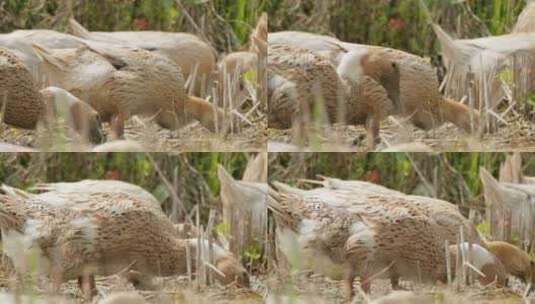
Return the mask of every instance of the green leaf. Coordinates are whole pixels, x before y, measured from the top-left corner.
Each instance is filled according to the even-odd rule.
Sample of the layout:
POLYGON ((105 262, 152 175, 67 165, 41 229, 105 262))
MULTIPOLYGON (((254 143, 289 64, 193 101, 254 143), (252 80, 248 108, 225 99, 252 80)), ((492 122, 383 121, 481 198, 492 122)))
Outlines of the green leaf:
POLYGON ((154 195, 159 202, 163 202, 169 198, 170 196, 169 190, 165 184, 161 183, 162 184, 159 184, 153 192, 152 194, 154 195))

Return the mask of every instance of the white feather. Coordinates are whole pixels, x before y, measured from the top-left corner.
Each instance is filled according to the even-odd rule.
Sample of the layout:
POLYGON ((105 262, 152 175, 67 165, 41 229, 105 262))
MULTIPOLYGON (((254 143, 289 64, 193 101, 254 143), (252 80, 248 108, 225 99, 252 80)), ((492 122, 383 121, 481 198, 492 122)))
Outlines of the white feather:
POLYGON ((25 225, 25 228, 23 233, 13 230, 2 229, 2 235, 3 251, 12 261, 15 268, 18 272, 24 273, 30 271, 37 271, 39 274, 45 272, 50 266, 50 261, 44 256, 40 247, 35 244, 35 240, 41 235, 42 227, 42 222, 37 220, 28 220, 25 225), (31 269, 31 267, 35 267, 35 269, 31 269))
POLYGON ((366 55, 368 51, 364 49, 358 50, 351 51, 343 55, 337 68, 338 74, 343 78, 348 79, 354 82, 358 82, 363 75, 362 58, 366 55))
POLYGON ((371 250, 375 247, 376 243, 375 238, 375 232, 368 226, 364 223, 362 222, 358 222, 353 224, 350 228, 350 232, 354 237, 358 237, 358 238, 365 246, 371 250))
MULTIPOLYGON (((496 257, 490 252, 481 246, 477 244, 472 244, 471 257, 471 264, 479 270, 481 270, 484 266, 488 264, 492 264, 496 263, 496 257)), ((461 245, 466 254, 468 254, 469 248, 469 244, 466 242, 461 245)))

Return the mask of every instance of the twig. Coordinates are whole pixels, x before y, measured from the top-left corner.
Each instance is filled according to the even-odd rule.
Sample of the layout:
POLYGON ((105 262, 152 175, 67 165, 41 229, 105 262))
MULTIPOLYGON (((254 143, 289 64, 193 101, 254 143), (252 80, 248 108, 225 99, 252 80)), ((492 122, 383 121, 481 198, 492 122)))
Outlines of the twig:
POLYGON ((181 0, 175 0, 176 3, 179 7, 184 15, 188 21, 195 29, 196 33, 202 37, 204 41, 208 42, 210 41, 206 36, 199 26, 198 26, 194 20, 185 8, 181 0))
MULTIPOLYGON (((180 199, 176 190, 170 182, 163 173, 156 162, 154 160, 151 154, 147 153, 146 155, 160 177, 172 195, 173 204, 178 206, 180 208, 184 215, 186 215, 187 211, 184 206, 180 199)), ((186 217, 185 221, 192 225, 192 222, 186 217)))

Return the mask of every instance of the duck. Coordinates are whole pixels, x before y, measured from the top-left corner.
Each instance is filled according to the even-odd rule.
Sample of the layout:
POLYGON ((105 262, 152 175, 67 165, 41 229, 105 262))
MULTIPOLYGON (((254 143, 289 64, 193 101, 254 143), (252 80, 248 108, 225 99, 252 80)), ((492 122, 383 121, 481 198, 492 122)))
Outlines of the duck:
POLYGON ((61 88, 52 86, 39 90, 30 72, 21 59, 15 53, 8 49, 0 47, 0 93, 1 97, 0 106, 4 109, 3 122, 9 125, 25 129, 36 129, 39 123, 49 127, 61 118, 65 122, 67 127, 81 137, 95 143, 102 142, 102 127, 98 113, 90 106, 61 88))
POLYGON ((500 259, 490 250, 478 244, 470 244, 467 242, 451 245, 449 247, 449 251, 451 255, 450 260, 452 264, 452 272, 455 271, 454 262, 460 252, 463 251, 468 258, 469 255, 471 259, 470 261, 472 266, 476 268, 481 273, 476 277, 482 285, 485 286, 495 282, 497 285, 502 287, 507 285, 508 275, 502 259, 500 259))
POLYGON ((393 109, 399 94, 399 74, 396 63, 379 60, 379 54, 374 54, 351 52, 347 53, 342 64, 337 68, 325 57, 299 47, 282 44, 270 44, 268 54, 268 96, 270 112, 268 119, 268 127, 282 129, 291 127, 292 122, 298 121, 303 126, 313 111, 315 105, 318 101, 325 106, 327 119, 332 122, 346 122, 350 124, 364 124, 368 132, 368 147, 373 149, 378 139, 380 123, 393 109))
POLYGON ((126 31, 100 32, 90 31, 74 19, 69 20, 70 31, 74 36, 84 41, 105 43, 120 46, 124 46, 143 49, 158 55, 164 56, 179 66, 185 79, 192 78, 190 85, 191 92, 202 97, 203 91, 208 91, 211 81, 211 76, 216 68, 216 52, 214 48, 197 36, 189 33, 184 33, 153 31, 126 31))
POLYGON ((446 270, 444 248, 446 239, 451 245, 458 243, 459 228, 464 226, 465 236, 481 255, 474 254, 475 263, 487 276, 487 280, 480 280, 482 284, 487 285, 494 281, 497 274, 499 287, 506 284, 506 271, 501 260, 488 249, 486 243, 471 224, 461 215, 456 206, 447 202, 429 198, 412 196, 380 186, 358 181, 345 181, 326 177, 323 183, 327 187, 308 190, 302 190, 277 182, 272 183, 277 190, 270 189, 268 205, 273 212, 277 223, 277 238, 280 249, 288 257, 295 256, 295 249, 300 250, 304 256, 301 260, 310 262, 302 266, 334 279, 343 280, 347 296, 352 297, 353 279, 360 275, 364 291, 369 290, 370 284, 367 280, 371 275, 385 272, 395 290, 400 289, 399 282, 400 277, 425 282, 446 281, 446 270))
POLYGON ((58 87, 50 86, 39 91, 44 103, 44 110, 40 119, 48 129, 58 122, 64 122, 68 129, 75 132, 71 137, 80 136, 82 143, 86 138, 92 143, 100 143, 104 141, 104 135, 102 129, 102 125, 99 113, 88 104, 71 94, 67 91, 58 87))
POLYGON ((526 252, 514 245, 504 241, 486 241, 486 246, 490 252, 494 254, 503 264, 507 273, 519 279, 526 284, 531 284, 529 292, 535 292, 535 263, 526 252))
POLYGON ((77 37, 68 34, 46 29, 33 29, 31 30, 16 30, 9 33, 0 33, 0 46, 8 49, 19 57, 27 68, 37 84, 41 89, 48 85, 45 79, 40 77, 41 71, 39 70, 40 64, 40 60, 30 44, 35 43, 48 48, 59 49, 77 48, 83 45, 83 41, 77 37))
MULTIPOLYGON (((192 266, 194 271, 196 252, 207 248, 210 244, 200 242, 196 239, 184 239, 176 237, 176 229, 168 218, 158 213, 153 205, 128 194, 126 193, 91 193, 85 202, 80 202, 69 207, 57 206, 35 197, 23 199, 19 196, 7 195, 0 195, 0 225, 5 253, 13 263, 18 273, 28 272, 25 266, 27 255, 32 250, 37 257, 40 273, 48 274, 53 280, 56 290, 59 283, 76 278, 84 294, 90 297, 95 287, 94 275, 110 275, 125 269, 139 272, 146 276, 173 276, 187 273, 187 263, 186 254, 189 248, 193 259, 192 266)), ((247 272, 234 256, 219 246, 214 245, 214 265, 218 270, 215 275, 224 284, 236 281, 244 285, 248 284, 247 272)))
POLYGON ((52 85, 60 86, 88 103, 97 111, 104 122, 110 122, 118 138, 123 137, 124 121, 132 115, 154 116, 155 121, 162 127, 173 130, 177 129, 192 119, 199 121, 203 126, 214 132, 227 121, 227 116, 222 109, 199 97, 187 95, 184 88, 185 82, 181 69, 175 63, 163 56, 138 48, 124 47, 94 42, 89 43, 77 49, 64 49, 58 50, 48 49, 36 44, 32 46, 42 61, 43 69, 43 74, 52 85))
MULTIPOLYGON (((38 196, 43 194, 52 192, 53 194, 62 193, 72 193, 81 195, 93 193, 105 193, 109 192, 114 193, 122 193, 137 197, 141 200, 149 202, 156 206, 160 205, 159 201, 148 191, 137 185, 123 181, 117 180, 107 180, 86 179, 74 182, 38 183, 30 189, 39 192, 38 196)), ((12 188, 4 184, 2 189, 12 188)), ((26 193, 26 197, 32 194, 26 193)))
POLYGON ((306 264, 301 266, 335 279, 343 279, 345 293, 349 300, 354 296, 353 280, 360 275, 363 291, 370 292, 370 280, 376 273, 382 273, 391 279, 394 289, 400 276, 411 280, 428 282, 443 281, 446 277, 443 241, 437 237, 439 229, 435 223, 417 209, 398 198, 371 201, 356 212, 351 212, 346 208, 324 203, 321 199, 282 193, 270 190, 268 198, 268 205, 276 220, 279 248, 288 258, 297 249, 303 255, 299 260, 306 264))
MULTIPOLYGON (((458 206, 443 200, 421 196, 409 195, 383 186, 368 182, 355 180, 345 180, 329 177, 321 176, 321 181, 308 181, 313 183, 322 185, 324 187, 306 191, 291 187, 285 184, 276 182, 274 184, 279 191, 290 192, 295 192, 312 197, 317 196, 324 198, 329 197, 329 190, 348 191, 360 196, 374 194, 389 196, 401 196, 406 198, 441 226, 441 237, 447 240, 451 244, 458 243, 459 227, 463 226, 464 237, 472 243, 479 252, 485 251, 487 256, 492 255, 498 260, 493 266, 499 270, 500 275, 504 272, 519 279, 526 284, 535 285, 535 263, 526 252, 514 245, 503 241, 489 240, 477 231, 476 227, 460 213, 458 206)), ((508 280, 503 280, 503 274, 500 278, 500 285, 507 285, 508 280)), ((342 203, 347 203, 347 199, 341 199, 342 203)), ((482 255, 480 261, 484 260, 482 255)), ((531 291, 535 290, 532 286, 531 291)))
POLYGON ((25 129, 35 129, 44 107, 39 91, 30 73, 18 56, 6 48, 0 47, 0 104, 4 110, 3 119, 4 123, 25 129))
POLYGON ((155 211, 163 214, 159 202, 151 193, 136 185, 118 180, 94 180, 88 179, 75 182, 38 183, 29 189, 31 191, 26 191, 4 184, 0 185, 0 192, 10 196, 18 198, 22 200, 29 199, 36 199, 52 206, 66 208, 77 208, 78 205, 84 206, 84 204, 92 198, 92 194, 117 193, 134 197, 145 203, 147 208, 150 207, 155 211))
POLYGON ((360 212, 360 209, 367 208, 373 202, 386 202, 391 199, 398 200, 397 206, 408 206, 417 210, 424 216, 428 217, 440 228, 438 234, 443 240, 447 240, 451 244, 457 243, 460 232, 460 227, 463 227, 464 239, 473 243, 485 246, 485 239, 477 230, 473 224, 461 214, 458 206, 443 200, 422 196, 410 195, 376 184, 368 182, 355 180, 343 180, 335 178, 322 176, 322 181, 309 181, 315 184, 319 184, 323 186, 309 190, 303 190, 291 187, 283 183, 277 182, 272 183, 277 190, 284 193, 296 193, 301 196, 312 199, 320 200, 325 203, 338 208, 344 208, 351 212, 360 212))
POLYGON ((338 66, 347 51, 360 52, 380 51, 383 59, 395 61, 398 65, 400 75, 399 92, 399 103, 395 105, 394 110, 390 115, 400 115, 407 118, 415 126, 424 130, 430 130, 439 127, 446 122, 450 122, 466 132, 471 133, 479 127, 480 113, 453 99, 445 97, 439 92, 439 82, 434 68, 429 60, 413 54, 396 49, 345 42, 333 37, 305 32, 295 31, 270 32, 268 39, 269 45, 280 44, 304 48, 310 51, 323 56, 331 61, 333 65, 338 66))

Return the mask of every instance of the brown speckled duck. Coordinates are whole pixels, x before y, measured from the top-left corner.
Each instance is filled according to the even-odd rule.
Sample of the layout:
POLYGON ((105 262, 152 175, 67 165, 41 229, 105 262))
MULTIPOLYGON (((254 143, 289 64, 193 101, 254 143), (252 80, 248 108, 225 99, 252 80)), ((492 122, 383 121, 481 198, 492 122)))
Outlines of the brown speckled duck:
MULTIPOLYGON (((501 262, 496 258, 488 259, 491 254, 471 224, 460 215, 456 206, 443 201, 421 197, 411 196, 379 186, 357 181, 343 181, 326 177, 324 181, 325 188, 306 190, 295 189, 280 183, 274 183, 279 192, 271 191, 268 203, 277 220, 277 235, 279 247, 287 257, 295 256, 295 250, 299 250, 304 256, 301 260, 310 262, 303 266, 336 279, 345 278, 345 286, 351 294, 353 278, 360 276, 365 290, 369 289, 368 277, 383 271, 390 280, 394 289, 399 289, 399 277, 411 280, 433 282, 438 280, 446 281, 446 270, 444 248, 445 240, 455 245, 460 226, 465 227, 465 239, 470 239, 482 254, 475 256, 475 264, 480 267, 485 266, 489 274, 499 274, 498 282, 503 285, 505 281, 505 271, 501 262)), ((487 284, 495 280, 490 277, 481 283, 487 284)))
POLYGON ((311 114, 317 101, 324 105, 330 122, 345 122, 351 124, 364 124, 368 131, 369 146, 373 148, 378 137, 380 122, 394 109, 394 105, 398 103, 399 93, 399 73, 396 62, 383 60, 377 60, 381 54, 350 52, 346 53, 338 69, 325 57, 295 46, 273 44, 268 47, 268 87, 270 114, 268 121, 271 128, 289 128, 294 121, 302 123, 306 116, 311 114))
POLYGON ((34 44, 35 51, 39 54, 44 66, 43 71, 50 83, 64 88, 73 94, 89 103, 100 115, 103 120, 113 122, 118 137, 122 136, 124 125, 124 120, 133 115, 154 116, 157 123, 164 128, 176 129, 182 126, 191 119, 195 119, 211 131, 216 130, 216 121, 222 126, 226 121, 226 116, 223 111, 207 101, 197 97, 187 95, 184 88, 185 82, 180 67, 166 57, 141 49, 116 46, 94 42, 88 42, 88 44, 77 49, 50 50, 34 44))
MULTIPOLYGON (((30 250, 37 254, 40 270, 53 278, 55 283, 78 278, 84 293, 89 293, 94 287, 94 275, 110 275, 127 268, 149 276, 169 276, 187 273, 186 262, 186 247, 190 248, 194 260, 198 245, 197 240, 180 239, 176 235, 176 228, 166 217, 155 211, 153 204, 123 193, 91 193, 85 203, 77 203, 67 208, 52 205, 37 198, 23 199, 19 196, 7 195, 0 196, 0 223, 4 252, 12 261, 17 271, 24 272, 27 255, 30 250)), ((224 284, 235 280, 244 285, 248 283, 247 272, 234 257, 224 249, 214 245, 215 265, 224 276, 216 275, 224 284)))
POLYGON ((442 96, 439 90, 439 84, 435 69, 428 60, 419 56, 398 50, 381 47, 342 42, 334 37, 298 31, 284 31, 269 34, 268 39, 269 44, 282 44, 304 48, 312 52, 326 56, 334 65, 338 67, 344 55, 344 49, 357 52, 380 51, 382 59, 394 61, 398 64, 400 75, 399 94, 399 102, 395 108, 395 114, 400 114, 409 118, 414 125, 425 130, 435 128, 448 121, 468 132, 473 130, 472 125, 477 127, 479 122, 479 113, 461 103, 442 96))
POLYGON ((158 201, 151 193, 139 186, 126 182, 118 180, 97 180, 88 179, 75 182, 39 183, 31 189, 40 192, 45 192, 38 194, 40 198, 47 193, 52 192, 55 194, 60 193, 74 193, 80 195, 80 196, 92 193, 104 193, 108 192, 117 193, 124 193, 136 197, 141 200, 150 202, 157 206, 161 205, 158 201))
POLYGON ((22 60, 10 50, 0 47, 0 107, 4 108, 3 121, 7 124, 26 129, 35 129, 39 121, 47 127, 61 118, 71 130, 82 136, 83 140, 88 139, 93 142, 100 142, 102 138, 99 114, 87 104, 61 88, 53 87, 48 87, 39 91, 35 82, 22 60))
POLYGON ((421 212, 435 221, 435 223, 441 227, 441 237, 447 240, 452 244, 456 243, 460 230, 461 225, 463 227, 465 240, 485 246, 485 241, 476 230, 474 225, 460 213, 458 206, 443 200, 422 196, 410 195, 369 182, 354 180, 343 180, 335 178, 326 177, 322 177, 322 181, 314 182, 324 185, 322 187, 307 191, 296 189, 280 183, 274 184, 282 191, 302 191, 303 195, 311 197, 321 197, 325 202, 339 206, 351 206, 355 207, 367 204, 368 197, 374 200, 381 197, 385 198, 392 197, 401 197, 405 203, 411 204, 421 212))
POLYGON ((28 129, 34 129, 36 126, 44 107, 42 100, 37 87, 30 73, 22 61, 12 52, 7 49, 0 47, 0 106, 5 109, 3 117, 3 121, 8 124, 18 127, 28 129))
POLYGON ((280 248, 286 256, 292 256, 292 250, 299 250, 304 256, 299 260, 310 263, 304 266, 333 278, 338 279, 344 278, 344 284, 348 297, 353 296, 353 280, 360 275, 364 291, 369 291, 370 284, 368 278, 386 269, 386 275, 396 285, 399 277, 415 280, 430 281, 444 280, 446 273, 443 242, 438 236, 438 228, 435 223, 417 209, 400 199, 379 200, 371 201, 356 212, 349 212, 347 208, 334 206, 317 199, 291 194, 271 192, 267 203, 277 219, 277 233, 280 248))

